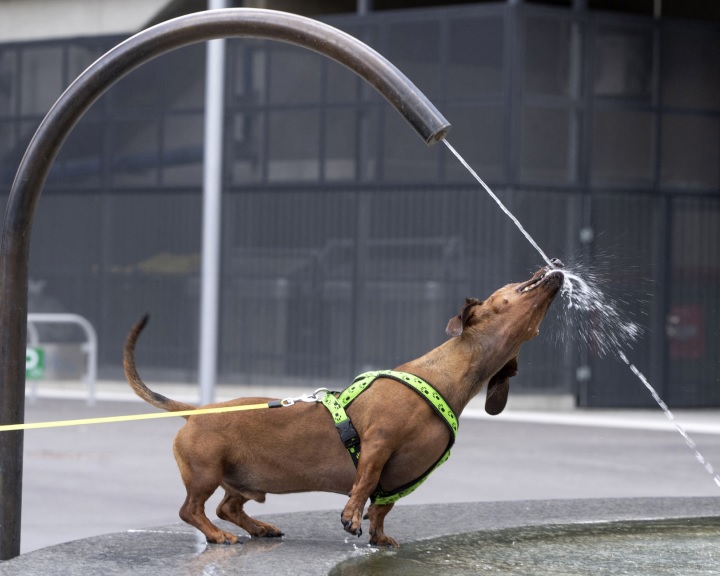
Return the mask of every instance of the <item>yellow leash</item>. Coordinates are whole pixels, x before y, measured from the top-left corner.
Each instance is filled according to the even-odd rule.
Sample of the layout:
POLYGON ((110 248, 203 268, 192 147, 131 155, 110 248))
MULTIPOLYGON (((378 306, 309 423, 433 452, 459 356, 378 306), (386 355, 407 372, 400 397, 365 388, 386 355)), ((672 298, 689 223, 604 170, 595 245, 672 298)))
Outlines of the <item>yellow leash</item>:
POLYGON ((192 416, 208 414, 213 414, 291 406, 298 402, 314 403, 321 402, 323 397, 330 392, 325 388, 319 388, 312 394, 304 394, 298 397, 279 400, 272 400, 266 403, 208 408, 199 408, 190 410, 106 417, 22 424, 0 425, 0 432, 74 426, 146 420, 162 418, 192 416))
POLYGON ((109 417, 103 417, 60 421, 6 425, 0 425, 0 432, 72 426, 134 421, 173 417, 179 417, 229 412, 250 410, 270 408, 271 406, 267 403, 259 404, 245 405, 211 408, 200 408, 192 410, 143 414, 109 417))

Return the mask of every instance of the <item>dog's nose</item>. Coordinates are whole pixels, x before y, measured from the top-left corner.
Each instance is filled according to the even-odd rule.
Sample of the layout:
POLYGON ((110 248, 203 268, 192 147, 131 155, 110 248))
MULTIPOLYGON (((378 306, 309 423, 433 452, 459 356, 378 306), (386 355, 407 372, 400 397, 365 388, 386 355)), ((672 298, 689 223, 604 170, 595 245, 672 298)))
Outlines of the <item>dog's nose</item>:
POLYGON ((564 268, 564 264, 560 259, 556 258, 552 258, 550 261, 552 265, 556 268, 560 268, 560 269, 564 268))

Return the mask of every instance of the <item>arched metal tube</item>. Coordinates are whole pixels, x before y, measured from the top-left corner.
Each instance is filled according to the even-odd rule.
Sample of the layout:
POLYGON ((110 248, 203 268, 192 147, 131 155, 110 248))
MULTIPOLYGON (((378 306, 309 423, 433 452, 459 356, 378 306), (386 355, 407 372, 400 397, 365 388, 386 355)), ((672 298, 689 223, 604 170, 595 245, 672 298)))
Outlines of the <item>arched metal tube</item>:
MULTIPOLYGON (((413 84, 387 60, 360 41, 328 25, 300 16, 274 11, 254 9, 228 9, 196 13, 165 22, 141 32, 114 48, 95 62, 69 86, 47 114, 30 143, 21 162, 7 203, 0 249, 0 424, 21 423, 24 419, 24 351, 26 339, 28 267, 31 230, 37 203, 51 166, 70 131, 87 110, 109 87, 134 69, 156 57, 183 46, 212 39, 237 36, 270 39, 296 44, 330 57, 354 71, 382 94, 415 129, 427 144, 432 144, 443 138, 449 128, 449 123, 413 84)), ((19 555, 23 439, 22 432, 5 432, 0 444, 0 561, 19 555)))

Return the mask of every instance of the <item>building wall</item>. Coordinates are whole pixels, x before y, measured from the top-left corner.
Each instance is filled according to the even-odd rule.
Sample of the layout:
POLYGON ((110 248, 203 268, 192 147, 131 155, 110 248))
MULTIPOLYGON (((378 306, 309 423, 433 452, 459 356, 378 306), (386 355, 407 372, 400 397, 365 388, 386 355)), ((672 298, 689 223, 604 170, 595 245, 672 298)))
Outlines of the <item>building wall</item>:
POLYGON ((124 0, 120 3, 116 0, 52 0, 1 0, 0 5, 0 38, 2 42, 37 39, 44 39, 126 33, 133 33, 142 29, 170 0, 124 0))
MULTIPOLYGON (((672 405, 720 405, 719 335, 720 269, 714 233, 720 227, 719 44, 717 26, 502 4, 327 18, 329 22, 368 42, 408 75, 453 123, 449 140, 494 189, 548 254, 602 277, 608 296, 646 331, 628 354, 672 405)), ((344 383, 362 369, 392 367, 443 341, 445 324, 467 296, 484 297, 502 284, 527 278, 543 261, 443 146, 426 147, 386 102, 341 66, 305 50, 273 42, 228 41, 224 181, 220 377, 227 382, 279 381, 344 383)), ((197 367, 204 47, 198 44, 157 59, 126 77, 97 102, 72 133, 52 171, 37 213, 31 258, 31 311, 63 310, 87 315, 100 332, 102 375, 119 377, 122 340, 135 319, 148 310, 154 318, 139 347, 140 366, 152 377, 192 381, 197 367)), ((28 138, 63 87, 121 36, 0 45, 0 185, 7 190, 28 138)), ((623 364, 579 338, 579 330, 600 320, 591 316, 569 323, 563 302, 557 301, 538 338, 524 347, 515 391, 576 394, 583 405, 645 405, 649 398, 623 364)))

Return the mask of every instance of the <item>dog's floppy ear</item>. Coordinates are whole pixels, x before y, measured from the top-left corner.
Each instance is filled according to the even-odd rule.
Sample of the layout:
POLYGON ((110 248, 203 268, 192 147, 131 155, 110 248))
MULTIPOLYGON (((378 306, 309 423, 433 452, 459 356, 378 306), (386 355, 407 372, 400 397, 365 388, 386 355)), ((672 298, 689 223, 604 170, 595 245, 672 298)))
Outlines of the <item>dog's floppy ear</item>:
POLYGON ((509 390, 509 379, 518 373, 518 364, 517 355, 504 365, 489 381, 486 396, 485 411, 492 416, 500 414, 504 409, 507 402, 509 390))
POLYGON ((471 311, 472 307, 483 303, 482 301, 474 298, 466 298, 465 302, 458 315, 451 318, 448 323, 446 329, 446 334, 451 337, 460 336, 462 333, 471 315, 471 311))

